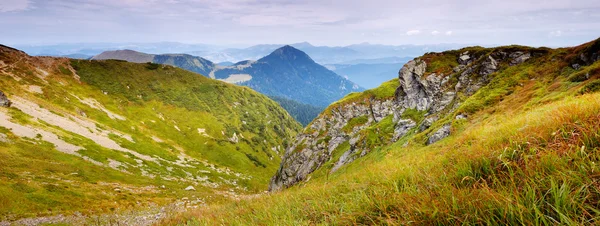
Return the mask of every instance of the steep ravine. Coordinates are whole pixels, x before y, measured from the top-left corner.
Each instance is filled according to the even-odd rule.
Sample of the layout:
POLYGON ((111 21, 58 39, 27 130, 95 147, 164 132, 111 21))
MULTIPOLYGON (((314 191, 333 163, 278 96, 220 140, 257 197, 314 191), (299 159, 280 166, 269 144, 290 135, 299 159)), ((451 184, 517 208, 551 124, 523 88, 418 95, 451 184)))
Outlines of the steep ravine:
MULTIPOLYGON (((409 62, 399 71, 398 79, 390 81, 377 88, 360 93, 354 93, 333 104, 303 130, 286 151, 279 169, 272 179, 269 187, 270 191, 278 191, 310 178, 312 172, 331 173, 376 149, 415 134, 425 134, 417 139, 412 139, 427 145, 434 143, 450 135, 453 131, 452 122, 467 119, 470 114, 502 97, 502 95, 486 97, 480 95, 472 98, 481 88, 489 86, 487 90, 498 89, 509 94, 513 88, 520 85, 517 78, 519 74, 509 78, 502 77, 506 74, 516 73, 523 68, 542 61, 559 61, 551 55, 553 50, 546 48, 535 48, 516 46, 506 47, 490 48, 473 47, 440 53, 430 53, 409 62), (479 101, 475 104, 470 98, 479 101), (513 70, 506 73, 499 72, 513 70)), ((576 70, 583 65, 590 65, 598 59, 598 53, 594 49, 595 43, 578 55, 569 59, 569 68, 576 70)))

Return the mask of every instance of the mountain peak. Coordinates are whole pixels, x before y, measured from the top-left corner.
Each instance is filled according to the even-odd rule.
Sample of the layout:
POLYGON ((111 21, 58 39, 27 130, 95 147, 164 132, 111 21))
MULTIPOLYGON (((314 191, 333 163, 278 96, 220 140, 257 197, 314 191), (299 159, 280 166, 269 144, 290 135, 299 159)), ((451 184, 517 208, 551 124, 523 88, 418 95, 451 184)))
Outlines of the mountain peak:
POLYGON ((289 45, 286 45, 274 51, 269 55, 263 58, 264 59, 279 59, 291 61, 309 61, 314 62, 306 53, 289 45))

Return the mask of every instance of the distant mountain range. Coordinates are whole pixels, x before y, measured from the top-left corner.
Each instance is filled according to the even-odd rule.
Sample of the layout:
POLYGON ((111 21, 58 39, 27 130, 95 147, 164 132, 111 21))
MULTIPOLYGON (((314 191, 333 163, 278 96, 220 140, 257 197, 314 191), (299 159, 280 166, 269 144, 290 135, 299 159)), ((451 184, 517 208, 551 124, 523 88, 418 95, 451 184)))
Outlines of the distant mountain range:
POLYGON ((175 42, 158 42, 156 43, 73 43, 65 44, 43 45, 15 45, 13 46, 31 55, 38 56, 66 56, 74 54, 93 56, 109 50, 116 50, 129 49, 141 52, 152 54, 177 53, 183 53, 197 51, 209 52, 214 51, 219 51, 226 48, 213 45, 201 44, 187 44, 175 42))
POLYGON ((144 63, 148 62, 175 66, 204 75, 211 78, 247 86, 267 95, 282 97, 307 104, 324 107, 351 92, 364 90, 360 86, 340 76, 314 61, 306 53, 288 45, 273 51, 268 55, 256 61, 248 60, 239 62, 230 66, 221 66, 203 58, 185 54, 150 54, 129 50, 107 51, 91 58, 95 60, 118 59, 138 63, 144 63))
POLYGON ((230 66, 217 65, 210 61, 203 58, 185 54, 159 54, 159 55, 143 53, 131 50, 125 50, 107 51, 93 57, 92 60, 101 60, 114 59, 140 63, 155 63, 175 66, 204 75, 211 78, 231 83, 247 86, 257 91, 270 96, 279 97, 275 100, 285 107, 296 119, 304 124, 308 123, 316 116, 314 108, 321 109, 350 93, 364 90, 362 87, 346 79, 312 60, 307 54, 291 46, 285 46, 277 49, 268 55, 256 61, 249 60, 236 63, 230 66), (300 104, 291 104, 290 100, 300 104))
MULTIPOLYGON (((398 46, 388 45, 380 45, 365 43, 340 47, 319 46, 315 46, 307 42, 291 44, 289 45, 303 51, 309 55, 317 62, 321 64, 339 64, 351 62, 356 63, 365 63, 381 61, 388 61, 395 58, 404 58, 408 57, 413 58, 428 52, 436 52, 463 47, 463 45, 457 44, 416 45, 402 45, 398 46)), ((203 56, 207 59, 217 62, 227 61, 234 62, 242 60, 256 60, 282 46, 277 44, 267 44, 265 45, 258 45, 241 49, 233 48, 216 51, 197 51, 187 52, 193 55, 203 56)))
MULTIPOLYGON (((236 65, 234 69, 246 65, 250 62, 257 61, 265 56, 282 47, 282 44, 264 44, 243 48, 226 48, 219 46, 199 44, 186 44, 170 42, 138 44, 140 43, 108 44, 104 43, 96 44, 78 44, 46 46, 16 46, 33 55, 44 55, 59 56, 78 59, 86 59, 93 55, 97 55, 106 50, 116 50, 107 58, 116 59, 121 59, 117 56, 112 56, 122 49, 128 49, 155 55, 145 57, 152 57, 152 62, 173 65, 208 76, 215 76, 209 72, 217 69, 232 72, 230 67, 236 65), (182 53, 177 55, 171 53, 182 53)), ((290 44, 290 46, 300 50, 311 56, 313 60, 362 87, 373 88, 384 82, 397 76, 398 69, 406 62, 418 56, 428 52, 439 52, 451 49, 457 49, 464 46, 459 44, 413 45, 384 45, 365 43, 337 47, 323 46, 316 46, 306 42, 290 44)), ((246 81, 249 77, 241 73, 232 77, 224 76, 225 81, 238 83, 246 81)), ((135 59, 145 59, 141 55, 135 59)), ((98 60, 105 56, 96 56, 98 60)))
POLYGON ((216 65, 212 62, 200 57, 193 56, 186 54, 162 54, 158 55, 143 53, 131 50, 117 50, 113 51, 107 51, 93 57, 90 59, 96 60, 117 59, 137 63, 146 63, 148 62, 162 64, 171 65, 207 76, 215 69, 216 65))
MULTIPOLYGON (((186 44, 174 42, 160 42, 158 43, 91 43, 69 44, 47 45, 16 45, 16 47, 23 50, 29 54, 38 56, 42 55, 53 56, 68 56, 74 54, 89 56, 97 55, 108 50, 116 50, 129 49, 150 54, 183 53, 201 57, 216 62, 238 62, 244 60, 257 60, 283 46, 285 44, 265 44, 257 45, 245 48, 233 48, 213 45, 201 44, 186 44)), ((409 45, 384 45, 364 43, 346 46, 333 47, 327 46, 315 46, 307 42, 290 44, 290 45, 310 55, 312 59, 321 64, 350 64, 367 63, 375 61, 386 61, 392 58, 415 57, 423 54, 427 52, 437 52, 466 46, 462 44, 409 45)))

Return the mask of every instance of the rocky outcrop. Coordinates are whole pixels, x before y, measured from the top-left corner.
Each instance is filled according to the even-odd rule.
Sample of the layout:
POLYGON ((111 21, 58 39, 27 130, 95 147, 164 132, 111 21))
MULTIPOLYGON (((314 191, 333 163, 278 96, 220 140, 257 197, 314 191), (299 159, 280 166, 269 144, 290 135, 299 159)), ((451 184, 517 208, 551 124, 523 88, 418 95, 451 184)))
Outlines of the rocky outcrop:
POLYGON ((2 91, 0 91, 0 107, 10 107, 12 103, 2 91))
POLYGON ((432 144, 450 135, 451 126, 448 123, 441 128, 432 134, 430 136, 427 142, 428 146, 430 144, 432 144))
POLYGON ((271 181, 270 190, 275 191, 288 187, 307 178, 309 174, 326 165, 326 170, 332 172, 381 146, 395 142, 410 134, 426 132, 427 140, 422 142, 428 145, 436 142, 450 135, 452 130, 451 123, 435 124, 439 119, 462 120, 467 119, 466 115, 451 116, 465 98, 473 94, 490 82, 492 75, 500 69, 501 65, 517 65, 523 63, 536 55, 526 49, 502 49, 491 51, 481 51, 475 47, 475 51, 454 52, 441 54, 453 54, 456 60, 450 70, 428 71, 427 57, 416 59, 405 64, 399 72, 398 80, 399 84, 393 96, 386 98, 373 98, 342 102, 323 113, 299 135, 295 141, 286 151, 279 169, 271 181), (421 113, 424 117, 410 117, 403 114, 408 110, 421 113), (392 129, 382 129, 387 117, 391 117, 392 129))
POLYGON ((285 152, 280 168, 275 176, 271 179, 270 190, 279 190, 290 186, 305 179, 310 174, 330 159, 334 151, 343 151, 342 157, 335 160, 335 166, 330 170, 334 171, 344 165, 369 152, 370 150, 360 133, 360 131, 383 120, 385 118, 394 114, 397 105, 393 99, 389 100, 377 100, 373 99, 366 103, 355 103, 339 106, 330 110, 327 115, 323 115, 317 119, 305 129, 305 132, 297 137, 295 142, 285 152), (351 119, 362 117, 366 122, 358 124, 352 128, 346 127, 351 119), (335 150, 342 144, 348 142, 348 150, 335 150))

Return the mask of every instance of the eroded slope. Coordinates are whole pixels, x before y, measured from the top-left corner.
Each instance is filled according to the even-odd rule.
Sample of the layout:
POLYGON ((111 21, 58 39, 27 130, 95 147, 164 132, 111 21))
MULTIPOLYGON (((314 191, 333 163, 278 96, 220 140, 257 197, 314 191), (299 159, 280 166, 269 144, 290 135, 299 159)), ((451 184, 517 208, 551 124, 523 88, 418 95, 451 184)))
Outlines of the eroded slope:
POLYGON ((155 64, 138 64, 112 60, 102 61, 70 60, 61 58, 33 57, 11 48, 0 45, 0 102, 4 103, 0 110, 0 220, 12 220, 27 216, 46 215, 79 211, 86 213, 99 213, 153 203, 166 204, 184 196, 187 204, 197 205, 228 196, 264 190, 270 176, 276 170, 288 138, 296 134, 300 127, 277 103, 247 88, 232 85, 206 78, 197 74, 172 67, 155 64))

